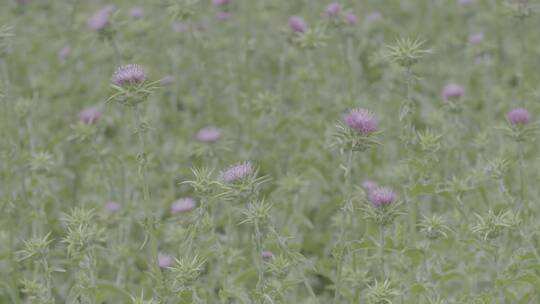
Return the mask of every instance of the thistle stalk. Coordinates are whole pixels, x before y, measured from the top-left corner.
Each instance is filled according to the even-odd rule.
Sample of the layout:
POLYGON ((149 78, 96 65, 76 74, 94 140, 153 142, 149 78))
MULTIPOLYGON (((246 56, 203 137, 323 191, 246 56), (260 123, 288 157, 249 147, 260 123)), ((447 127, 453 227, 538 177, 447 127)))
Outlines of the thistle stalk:
POLYGON ((380 233, 380 240, 379 255, 381 263, 381 269, 383 277, 384 278, 386 277, 385 264, 384 252, 385 240, 385 229, 384 225, 380 225, 380 229, 379 227, 380 233))
POLYGON ((139 145, 139 152, 137 156, 138 166, 138 172, 143 192, 143 198, 145 202, 149 200, 150 196, 147 180, 146 156, 145 153, 145 141, 143 132, 145 131, 142 127, 141 123, 139 107, 135 104, 133 107, 134 116, 135 132, 137 133, 139 145))
MULTIPOLYGON (((335 287, 335 291, 334 296, 333 303, 339 303, 340 297, 340 292, 342 281, 342 275, 343 261, 345 253, 345 248, 340 245, 345 243, 346 239, 345 223, 340 223, 340 232, 338 238, 338 245, 339 247, 337 255, 337 269, 335 287)), ((352 149, 347 152, 346 166, 345 169, 345 205, 342 209, 344 216, 344 220, 347 215, 346 211, 350 208, 352 192, 352 173, 351 175, 352 167, 353 151, 352 149)))

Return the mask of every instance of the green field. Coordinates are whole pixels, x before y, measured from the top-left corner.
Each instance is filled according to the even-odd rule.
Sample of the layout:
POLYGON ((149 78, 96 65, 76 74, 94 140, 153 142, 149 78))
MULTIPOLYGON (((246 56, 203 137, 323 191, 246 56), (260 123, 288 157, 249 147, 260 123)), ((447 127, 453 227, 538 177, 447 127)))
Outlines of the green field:
POLYGON ((0 0, 0 304, 104 303, 287 304, 504 304, 540 303, 540 183, 539 127, 540 91, 540 0, 187 0, 0 0))

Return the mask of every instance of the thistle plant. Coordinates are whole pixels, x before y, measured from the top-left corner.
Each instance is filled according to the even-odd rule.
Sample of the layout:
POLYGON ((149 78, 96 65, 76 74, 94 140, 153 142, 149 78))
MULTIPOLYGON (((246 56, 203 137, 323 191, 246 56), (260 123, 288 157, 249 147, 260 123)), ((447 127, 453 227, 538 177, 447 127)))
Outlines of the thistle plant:
MULTIPOLYGON (((87 27, 89 31, 97 33, 98 37, 105 42, 110 43, 113 49, 114 55, 114 59, 115 65, 119 63, 121 59, 121 55, 116 39, 116 29, 114 28, 111 20, 114 14, 117 10, 114 5, 106 5, 89 17, 87 21, 87 27)), ((75 12, 75 8, 73 11, 75 12)))
POLYGON ((293 39, 293 43, 302 49, 309 51, 317 49, 325 46, 326 44, 327 36, 323 27, 319 26, 314 28, 309 28, 297 35, 293 39))
POLYGON ((185 21, 193 18, 197 11, 199 4, 200 0, 166 0, 166 8, 167 12, 173 20, 185 21))
POLYGON ((414 40, 407 38, 400 38, 396 42, 393 46, 387 45, 381 56, 387 60, 396 64, 405 69, 406 87, 406 101, 402 104, 400 112, 400 120, 405 120, 407 127, 404 140, 406 144, 410 143, 411 137, 414 131, 413 118, 415 114, 415 102, 412 98, 412 87, 414 75, 413 76, 412 68, 427 54, 433 53, 428 49, 423 49, 424 41, 420 40, 414 40))
POLYGON ((526 192, 524 172, 524 154, 525 142, 534 136, 538 130, 538 125, 535 123, 531 123, 531 116, 528 110, 521 108, 515 108, 507 113, 506 117, 508 122, 508 126, 500 128, 516 142, 517 152, 517 158, 519 162, 520 197, 521 201, 524 203, 526 196, 526 192))
POLYGON ((462 217, 462 221, 463 225, 466 225, 469 219, 467 207, 463 200, 465 194, 474 190, 476 186, 477 180, 475 176, 470 175, 468 176, 459 178, 454 175, 451 180, 443 184, 439 184, 439 190, 436 190, 440 193, 445 192, 451 193, 455 196, 457 209, 462 217))
POLYGON ((352 176, 354 152, 362 152, 378 144, 376 137, 379 132, 379 124, 378 119, 373 113, 366 109, 358 108, 349 111, 343 117, 343 123, 338 123, 336 130, 331 139, 331 147, 339 149, 341 154, 346 154, 346 163, 340 167, 344 170, 345 183, 344 194, 344 205, 341 209, 343 224, 338 222, 340 231, 335 256, 337 261, 336 286, 334 299, 334 303, 339 302, 342 279, 342 269, 345 250, 343 243, 346 242, 346 226, 347 219, 353 211, 352 200, 352 176))
POLYGON ((41 174, 45 174, 51 171, 51 170, 54 165, 53 154, 52 156, 49 152, 43 151, 42 151, 32 154, 29 160, 29 166, 30 170, 36 173, 41 174))
POLYGON ((50 239, 50 232, 43 237, 39 237, 33 238, 24 242, 24 249, 18 252, 19 257, 17 261, 22 262, 28 260, 33 261, 40 268, 33 267, 34 271, 41 274, 38 278, 34 278, 31 280, 23 280, 22 285, 23 285, 22 292, 30 294, 30 297, 39 303, 54 303, 53 296, 53 285, 52 276, 54 269, 49 266, 49 248, 54 239, 50 239))
POLYGON ((504 230, 514 229, 520 224, 520 220, 518 215, 509 210, 505 211, 496 212, 489 210, 488 214, 483 217, 479 214, 475 214, 478 221, 476 225, 472 228, 472 232, 476 234, 484 240, 488 240, 493 239, 498 237, 502 234, 504 230))
POLYGON ((511 204, 515 202, 515 199, 506 187, 504 179, 510 169, 511 165, 511 161, 507 158, 503 157, 499 157, 489 161, 488 162, 485 168, 485 173, 495 180, 497 182, 499 191, 508 201, 511 204))
POLYGON ((375 222, 379 227, 379 231, 380 235, 379 240, 379 256, 381 263, 381 271, 384 277, 386 276, 384 259, 385 254, 384 250, 385 242, 385 227, 393 223, 394 220, 403 213, 400 209, 400 203, 397 199, 396 195, 392 189, 387 187, 378 187, 368 192, 368 201, 361 208, 364 214, 365 219, 375 222))
POLYGON ((343 117, 343 122, 338 122, 332 135, 330 147, 338 150, 342 153, 364 152, 368 149, 380 144, 376 137, 381 133, 378 126, 379 123, 377 117, 373 113, 366 109, 360 108, 359 108, 348 111, 343 117))
POLYGON ((157 85, 160 81, 147 82, 144 69, 140 65, 132 64, 128 64, 117 69, 112 78, 112 87, 116 92, 107 101, 113 101, 125 106, 129 106, 133 110, 135 135, 137 133, 139 144, 139 153, 137 154, 138 170, 141 181, 143 197, 145 203, 150 197, 149 187, 147 177, 148 156, 146 150, 145 132, 148 130, 148 125, 141 120, 140 104, 146 101, 151 93, 158 88, 157 85))
POLYGON ((217 182, 221 189, 219 196, 220 197, 228 201, 235 200, 242 202, 256 197, 260 191, 263 184, 269 181, 269 176, 258 176, 258 168, 254 167, 251 162, 247 161, 245 162, 240 162, 230 166, 221 172, 220 178, 217 182))
POLYGON ((424 216, 422 220, 418 223, 419 231, 422 233, 430 240, 435 240, 441 238, 448 238, 450 232, 452 232, 451 228, 446 225, 446 222, 442 216, 438 215, 433 215, 431 216, 424 216))
POLYGON ((20 282, 22 286, 21 291, 22 293, 27 295, 27 299, 33 303, 44 304, 54 304, 54 298, 50 294, 50 290, 43 284, 36 281, 30 280, 23 280, 20 282))
POLYGON ((536 15, 539 7, 531 0, 369 1, 252 1, 226 0, 98 1, 5 0, 0 7, 0 303, 147 303, 298 304, 339 303, 538 303, 540 226, 536 220, 540 210, 535 198, 540 195, 536 112, 539 108, 536 15))
POLYGON ((417 142, 420 148, 422 157, 414 158, 410 163, 414 165, 418 172, 418 183, 427 185, 436 183, 434 182, 435 176, 434 170, 436 167, 439 160, 438 152, 440 151, 442 138, 442 134, 436 132, 430 129, 426 129, 422 131, 416 131, 417 142))
MULTIPOLYGON (((423 48, 425 42, 421 40, 413 40, 409 38, 401 38, 396 41, 395 45, 386 47, 382 54, 382 58, 394 63, 405 69, 406 97, 400 108, 399 120, 404 122, 406 126, 403 130, 401 139, 407 153, 407 161, 413 158, 411 146, 414 140, 414 135, 416 129, 414 119, 416 112, 416 103, 412 96, 414 75, 412 69, 425 55, 433 53, 430 49, 423 48)), ((413 241, 416 237, 416 229, 417 211, 416 200, 414 197, 410 197, 409 192, 414 186, 413 176, 410 173, 403 189, 404 202, 409 206, 409 227, 413 241)))
POLYGON ((253 254, 258 273, 258 280, 256 290, 259 297, 262 297, 264 288, 266 284, 264 276, 264 262, 262 254, 264 242, 267 232, 267 225, 270 218, 270 209, 272 208, 272 204, 266 202, 263 198, 262 200, 249 203, 246 209, 242 212, 245 218, 240 224, 246 223, 253 225, 252 241, 252 245, 254 249, 254 254, 253 254))
POLYGON ((450 83, 443 88, 441 95, 443 99, 443 103, 445 107, 447 107, 449 112, 453 114, 459 114, 462 110, 462 99, 465 93, 463 86, 454 83, 450 83))
POLYGON ((368 286, 366 297, 366 303, 373 304, 389 304, 393 303, 394 298, 400 294, 396 289, 392 288, 391 281, 385 280, 382 282, 375 281, 374 284, 368 286))
POLYGON ((66 235, 62 241, 66 246, 68 257, 71 263, 77 265, 77 282, 72 288, 72 292, 82 298, 84 302, 89 303, 96 300, 96 294, 95 292, 98 280, 97 265, 97 259, 98 251, 102 246, 105 240, 105 231, 97 222, 96 214, 93 209, 79 208, 73 208, 69 214, 65 214, 63 218, 66 228, 66 235))
POLYGON ((194 180, 186 181, 182 182, 182 184, 187 184, 191 186, 194 190, 201 198, 208 199, 212 196, 215 191, 215 186, 220 184, 214 180, 213 175, 213 169, 205 167, 201 168, 192 168, 192 173, 194 177, 194 180))

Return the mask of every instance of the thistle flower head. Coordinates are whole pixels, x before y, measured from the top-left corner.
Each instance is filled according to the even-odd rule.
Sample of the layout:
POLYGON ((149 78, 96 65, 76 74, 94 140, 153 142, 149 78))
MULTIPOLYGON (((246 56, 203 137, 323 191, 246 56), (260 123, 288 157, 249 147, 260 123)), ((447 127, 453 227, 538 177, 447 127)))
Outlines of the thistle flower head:
POLYGON ((530 119, 531 119, 529 111, 524 108, 515 108, 507 113, 507 119, 511 125, 515 126, 522 125, 527 125, 530 123, 530 119))
POLYGON ((351 13, 347 13, 349 14, 346 14, 345 18, 348 25, 357 25, 358 23, 359 18, 355 15, 351 13))
POLYGON ((447 85, 443 88, 441 95, 442 96, 444 100, 453 100, 461 98, 464 94, 465 93, 464 88, 460 85, 452 83, 447 85))
POLYGON ((98 11, 87 20, 87 26, 90 31, 99 32, 103 30, 107 27, 109 23, 110 15, 115 9, 115 5, 108 5, 98 11))
POLYGON ((478 221, 476 225, 472 227, 472 231, 480 236, 484 240, 492 239, 496 238, 501 235, 504 230, 509 230, 513 229, 519 225, 521 221, 519 215, 510 210, 504 211, 494 212, 493 210, 489 210, 488 214, 483 217, 478 214, 474 214, 476 215, 478 221))
POLYGON ((445 220, 441 216, 437 215, 433 215, 429 217, 425 215, 418 225, 422 233, 426 235, 426 237, 432 240, 439 238, 447 238, 449 233, 452 231, 446 224, 445 220))
POLYGON ((393 288, 391 283, 386 279, 383 283, 375 281, 374 285, 368 285, 367 295, 367 304, 374 304, 393 303, 394 298, 399 295, 399 292, 393 288))
POLYGON ((160 268, 164 269, 171 268, 174 264, 174 258, 168 255, 160 254, 158 256, 158 263, 160 268))
POLYGON ((174 214, 183 213, 188 212, 193 210, 196 206, 195 200, 191 198, 181 198, 174 202, 171 208, 171 213, 174 214))
POLYGON ((362 184, 362 186, 368 193, 374 190, 378 187, 378 185, 375 181, 369 180, 365 180, 362 184))
POLYGON ((242 162, 244 163, 240 163, 230 166, 229 168, 222 172, 222 178, 225 182, 232 183, 243 179, 247 177, 253 173, 253 167, 251 163, 252 162, 242 162))
POLYGON ((379 21, 383 19, 383 16, 381 12, 379 11, 374 11, 367 15, 365 19, 367 23, 373 23, 379 21))
POLYGON ((417 63, 424 55, 433 52, 428 49, 423 49, 424 41, 418 40, 414 40, 406 38, 402 38, 397 40, 395 46, 387 46, 385 52, 383 56, 389 60, 396 63, 401 66, 409 69, 417 63))
POLYGON ((273 257, 273 253, 270 251, 262 251, 261 253, 261 257, 264 259, 269 259, 273 257))
POLYGON ((360 108, 356 108, 358 109, 353 109, 344 115, 343 119, 345 123, 349 128, 353 129, 357 132, 364 136, 367 136, 378 130, 378 119, 373 113, 366 109, 360 108))
POLYGON ((93 124, 97 122, 101 117, 102 116, 102 112, 99 108, 95 107, 91 107, 85 109, 79 113, 79 118, 82 123, 87 124, 93 124))
POLYGON ((144 17, 144 9, 140 7, 134 7, 129 11, 129 15, 134 18, 140 18, 144 17))
POLYGON ((213 127, 205 127, 197 132, 196 136, 197 140, 198 140, 205 143, 213 143, 219 140, 221 136, 221 130, 217 128, 213 127))
POLYGON ((339 15, 341 11, 342 8, 340 3, 336 2, 331 2, 326 8, 326 15, 329 17, 335 17, 339 15))
POLYGON ((112 84, 123 87, 124 86, 142 83, 145 79, 145 73, 143 67, 139 65, 135 64, 127 64, 129 65, 122 66, 117 69, 113 75, 112 80, 112 84))
POLYGON ((70 46, 65 46, 59 51, 58 55, 58 58, 61 63, 64 63, 71 53, 72 50, 70 46))
POLYGON ((217 19, 221 21, 225 21, 231 18, 232 14, 230 12, 224 11, 218 11, 216 15, 217 19))
POLYGON ((299 33, 304 33, 307 29, 307 25, 303 18, 302 18, 298 16, 290 16, 288 20, 288 25, 291 31, 299 33))
POLYGON ((228 4, 232 1, 228 0, 213 0, 213 4, 216 6, 223 6, 228 4))
POLYGON ((469 43, 473 44, 477 44, 481 43, 484 39, 484 33, 482 32, 477 32, 470 34, 468 39, 469 43))
POLYGON ((385 187, 378 187, 378 188, 371 190, 368 195, 368 198, 370 202, 374 207, 378 208, 390 205, 396 201, 396 196, 393 190, 389 188, 385 187))
POLYGON ((105 204, 105 209, 106 209, 111 212, 116 212, 120 210, 121 209, 121 205, 119 203, 112 201, 110 201, 105 204))

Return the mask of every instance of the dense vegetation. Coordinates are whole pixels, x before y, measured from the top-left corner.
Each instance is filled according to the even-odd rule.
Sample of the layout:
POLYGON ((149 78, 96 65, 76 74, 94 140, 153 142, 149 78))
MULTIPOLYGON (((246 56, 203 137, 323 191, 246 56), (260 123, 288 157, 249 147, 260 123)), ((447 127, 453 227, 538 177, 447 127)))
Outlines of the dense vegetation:
POLYGON ((108 0, 0 0, 0 303, 427 303, 540 303, 540 204, 537 117, 540 107, 539 4, 531 0, 377 0, 329 2, 316 0, 108 0))

